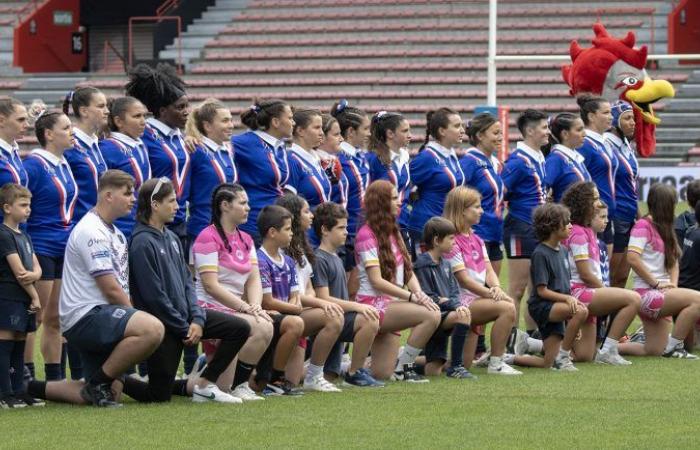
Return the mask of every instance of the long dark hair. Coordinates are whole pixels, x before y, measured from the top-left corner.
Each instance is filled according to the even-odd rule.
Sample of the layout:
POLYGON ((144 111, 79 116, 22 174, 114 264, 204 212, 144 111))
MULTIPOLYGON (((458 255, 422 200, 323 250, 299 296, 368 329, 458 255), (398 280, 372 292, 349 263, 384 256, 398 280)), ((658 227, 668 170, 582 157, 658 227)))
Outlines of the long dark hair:
POLYGON ((330 114, 337 119, 341 130, 341 135, 345 138, 347 137, 347 133, 350 128, 357 130, 366 118, 366 113, 362 110, 354 106, 350 106, 347 100, 343 99, 338 102, 334 103, 330 110, 330 114))
POLYGON ((229 253, 232 251, 230 244, 222 225, 221 218, 222 214, 221 205, 223 201, 233 202, 241 192, 245 192, 243 187, 237 183, 223 183, 216 187, 212 194, 211 212, 212 210, 211 224, 215 226, 216 230, 223 242, 226 249, 229 253))
POLYGON ((269 129, 272 119, 281 117, 287 107, 290 107, 288 103, 279 99, 269 99, 267 100, 255 98, 251 106, 240 114, 241 122, 251 130, 265 130, 269 129))
POLYGON ((69 115, 71 110, 76 118, 80 119, 80 107, 89 106, 93 96, 102 92, 98 89, 91 86, 81 86, 70 92, 65 97, 62 107, 63 112, 67 115, 69 115))
POLYGON ((592 182, 579 181, 572 184, 565 192, 562 198, 562 204, 569 208, 571 215, 571 222, 578 225, 586 227, 590 227, 592 221, 595 215, 595 193, 596 185, 592 182))
POLYGON ((677 202, 677 194, 675 189, 671 186, 664 183, 656 183, 650 187, 647 199, 649 213, 652 222, 664 243, 665 269, 671 270, 680 257, 680 248, 676 236, 674 228, 674 220, 675 206, 677 202))
POLYGON ((391 162, 391 151, 386 143, 388 130, 395 132, 399 127, 401 123, 405 120, 404 116, 398 113, 380 111, 372 117, 370 129, 370 133, 369 150, 376 154, 381 162, 385 166, 389 166, 391 162))
POLYGON ((450 116, 459 114, 458 112, 450 108, 443 107, 436 110, 428 111, 426 115, 426 134, 425 139, 419 150, 422 151, 426 147, 429 142, 431 137, 436 141, 439 141, 439 129, 448 127, 450 122, 450 116))
POLYGON ((307 202, 301 197, 288 191, 281 197, 277 198, 276 205, 283 207, 291 213, 292 217, 292 228, 293 236, 291 241, 285 252, 295 260, 300 267, 305 267, 304 258, 305 255, 309 263, 313 264, 315 260, 313 250, 308 242, 306 232, 301 229, 300 219, 302 210, 307 202))
POLYGON ((178 76, 174 67, 165 63, 159 63, 155 69, 152 68, 145 64, 139 64, 129 71, 129 81, 125 87, 125 91, 126 95, 134 97, 141 101, 152 114, 157 118, 160 116, 160 109, 165 108, 176 102, 182 97, 186 95, 186 85, 182 79, 178 76))

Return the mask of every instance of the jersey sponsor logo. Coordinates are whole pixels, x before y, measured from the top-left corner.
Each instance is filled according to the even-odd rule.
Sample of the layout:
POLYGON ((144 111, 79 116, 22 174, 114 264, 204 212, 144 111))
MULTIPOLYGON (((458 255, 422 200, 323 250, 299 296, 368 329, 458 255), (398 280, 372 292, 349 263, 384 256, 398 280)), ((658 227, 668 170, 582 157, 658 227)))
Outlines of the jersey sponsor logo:
POLYGON ((113 311, 112 316, 112 317, 116 319, 120 319, 124 317, 126 314, 126 310, 125 310, 121 308, 117 308, 113 311))
POLYGON ((99 251, 91 253, 91 257, 93 260, 105 258, 110 258, 111 256, 109 252, 109 251, 104 250, 106 251, 99 251))

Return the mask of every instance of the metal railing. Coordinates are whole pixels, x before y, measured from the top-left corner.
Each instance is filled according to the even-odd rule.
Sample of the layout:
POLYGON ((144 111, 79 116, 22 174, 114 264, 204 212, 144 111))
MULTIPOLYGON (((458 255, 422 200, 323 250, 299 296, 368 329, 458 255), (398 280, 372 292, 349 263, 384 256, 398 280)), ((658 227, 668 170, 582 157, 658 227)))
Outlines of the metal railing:
POLYGON ((180 16, 135 16, 128 19, 128 51, 127 58, 129 67, 133 66, 133 25, 137 22, 153 22, 160 23, 163 21, 175 21, 177 26, 177 36, 176 40, 177 44, 177 69, 178 73, 182 74, 182 44, 181 40, 182 36, 182 20, 180 16))

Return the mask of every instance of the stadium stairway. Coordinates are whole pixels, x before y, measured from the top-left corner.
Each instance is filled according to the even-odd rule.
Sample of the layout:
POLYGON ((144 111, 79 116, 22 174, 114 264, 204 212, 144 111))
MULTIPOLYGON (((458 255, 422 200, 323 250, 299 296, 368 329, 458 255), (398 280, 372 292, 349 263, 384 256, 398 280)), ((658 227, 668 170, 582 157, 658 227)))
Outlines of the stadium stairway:
POLYGON ((13 81, 10 77, 19 77, 22 73, 21 69, 12 66, 13 62, 13 49, 14 27, 24 15, 30 11, 32 4, 30 0, 18 1, 14 0, 10 1, 6 0, 0 0, 0 78, 0 94, 7 89, 7 82, 13 81))

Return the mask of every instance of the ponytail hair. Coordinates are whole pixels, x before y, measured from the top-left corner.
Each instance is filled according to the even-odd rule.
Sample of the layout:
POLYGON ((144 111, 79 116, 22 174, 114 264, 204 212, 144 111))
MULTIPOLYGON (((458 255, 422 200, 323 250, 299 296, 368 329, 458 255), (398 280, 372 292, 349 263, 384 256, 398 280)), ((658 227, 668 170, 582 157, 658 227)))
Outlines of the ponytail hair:
POLYGON ((70 115, 71 109, 74 116, 78 119, 80 119, 80 108, 89 106, 93 96, 102 92, 98 89, 91 86, 82 86, 68 92, 65 97, 62 107, 63 114, 70 115))
POLYGON ((322 117, 322 113, 318 110, 310 108, 293 108, 293 118, 294 122, 293 131, 293 135, 296 136, 298 130, 307 128, 315 117, 322 117))
POLYGON ((665 183, 656 183, 650 187, 647 198, 648 208, 652 223, 659 234, 664 244, 664 255, 665 259, 664 264, 666 270, 670 270, 676 264, 680 257, 681 252, 674 228, 675 210, 675 206, 677 202, 677 194, 675 188, 665 183))
POLYGON ((366 113, 362 110, 356 107, 350 106, 347 100, 343 99, 332 105, 330 112, 330 114, 338 120, 338 121, 343 138, 347 138, 347 133, 350 128, 357 130, 362 124, 367 117, 366 113))
POLYGON ((225 105, 215 98, 208 98, 192 109, 188 116, 185 128, 185 135, 200 139, 206 135, 204 126, 204 122, 211 123, 215 118, 219 110, 226 109, 225 105))
POLYGON ((114 119, 118 117, 123 120, 127 111, 133 104, 140 103, 138 99, 128 96, 124 96, 122 97, 112 98, 108 100, 107 106, 109 110, 108 123, 109 130, 113 132, 118 132, 120 131, 117 126, 114 119))
POLYGON ((372 117, 370 128, 370 133, 369 150, 377 155, 381 163, 385 166, 389 166, 391 161, 391 152, 386 142, 387 138, 386 134, 388 130, 395 131, 399 128, 400 124, 405 120, 404 116, 398 113, 384 111, 380 111, 372 117))
POLYGON ((449 127, 449 118, 453 115, 459 115, 458 112, 450 108, 443 107, 436 110, 428 111, 426 115, 426 134, 425 139, 419 150, 420 153, 427 145, 431 137, 436 141, 439 141, 439 129, 449 127))
POLYGON ((583 94, 578 96, 576 100, 580 110, 580 116, 583 121, 585 125, 589 125, 589 114, 595 113, 599 110, 602 103, 607 103, 609 101, 599 96, 594 96, 590 94, 583 94))
POLYGON ((229 241, 224 231, 221 219, 222 214, 221 205, 223 201, 231 202, 235 200, 241 192, 245 192, 243 187, 237 183, 223 183, 216 187, 212 194, 212 202, 211 207, 212 213, 211 224, 214 225, 216 230, 223 242, 226 249, 229 253, 232 251, 229 241))
POLYGON ((498 122, 497 118, 493 115, 489 113, 480 113, 467 123, 466 132, 469 138, 470 144, 475 147, 479 145, 480 141, 478 137, 479 134, 484 132, 490 128, 494 124, 498 122))
POLYGON ((28 114, 30 118, 34 123, 35 135, 41 147, 46 147, 47 142, 45 134, 46 130, 50 130, 54 127, 58 120, 64 113, 58 110, 48 110, 45 104, 40 100, 33 101, 28 110, 28 114))
POLYGON ((281 99, 274 99, 264 100, 255 98, 249 108, 243 111, 240 115, 242 123, 251 130, 267 130, 270 126, 272 118, 277 118, 281 117, 286 108, 290 105, 281 99))

